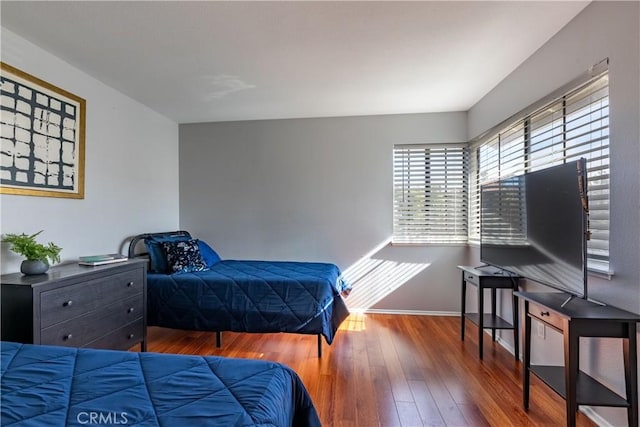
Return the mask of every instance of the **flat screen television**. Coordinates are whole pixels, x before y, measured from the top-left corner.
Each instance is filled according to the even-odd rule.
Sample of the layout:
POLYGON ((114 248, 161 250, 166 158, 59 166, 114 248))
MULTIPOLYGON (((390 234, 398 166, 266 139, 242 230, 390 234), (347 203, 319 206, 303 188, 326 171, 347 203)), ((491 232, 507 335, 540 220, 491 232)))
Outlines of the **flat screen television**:
POLYGON ((577 297, 587 298, 586 252, 588 203, 586 191, 586 164, 584 159, 574 161, 518 176, 514 176, 481 186, 481 261, 543 284, 577 297))

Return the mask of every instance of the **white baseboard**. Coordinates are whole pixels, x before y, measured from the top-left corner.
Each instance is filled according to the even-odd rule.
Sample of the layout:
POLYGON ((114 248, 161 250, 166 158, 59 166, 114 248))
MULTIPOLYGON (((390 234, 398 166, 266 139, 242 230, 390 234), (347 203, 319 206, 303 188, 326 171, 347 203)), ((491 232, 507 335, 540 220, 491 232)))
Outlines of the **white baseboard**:
MULTIPOLYGON (((511 354, 513 355, 515 354, 515 350, 513 346, 508 342, 501 337, 497 337, 495 342, 497 342, 511 354)), ((520 361, 522 361, 522 353, 518 355, 520 361)), ((487 332, 490 336, 490 331, 486 331, 487 332)))
POLYGON ((350 311, 353 313, 378 314, 384 314, 407 315, 415 315, 438 316, 460 316, 460 312, 436 311, 407 310, 399 310, 377 309, 351 309, 350 311))
POLYGON ((598 426, 601 427, 616 427, 611 424, 606 420, 599 415, 592 407, 588 406, 580 406, 579 411, 581 412, 598 426))

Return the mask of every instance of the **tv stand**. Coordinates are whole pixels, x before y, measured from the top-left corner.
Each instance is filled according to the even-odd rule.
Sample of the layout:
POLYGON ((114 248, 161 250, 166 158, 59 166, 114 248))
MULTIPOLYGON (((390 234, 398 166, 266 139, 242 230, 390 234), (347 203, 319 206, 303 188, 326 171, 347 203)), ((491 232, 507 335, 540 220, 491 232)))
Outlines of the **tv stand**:
POLYGON ((640 321, 640 316, 611 306, 604 306, 579 298, 570 298, 571 304, 567 304, 567 293, 547 293, 515 292, 515 296, 524 300, 525 320, 523 335, 523 405, 525 410, 529 410, 529 389, 531 372, 566 400, 566 410, 567 426, 576 427, 576 414, 579 405, 626 407, 629 427, 638 427, 638 384, 636 323, 640 321), (619 338, 623 339, 623 359, 625 376, 626 398, 622 397, 579 369, 579 337, 598 337, 619 338), (564 366, 537 366, 531 364, 531 322, 533 318, 562 333, 564 340, 564 366))
POLYGON ((486 265, 482 267, 457 266, 462 271, 461 308, 461 338, 464 342, 465 332, 465 319, 469 319, 473 323, 478 325, 478 346, 479 358, 483 359, 483 340, 484 329, 491 329, 493 342, 496 338, 496 329, 512 329, 514 333, 514 351, 515 359, 519 360, 518 320, 519 321, 517 298, 512 293, 513 309, 512 323, 508 322, 496 314, 496 299, 497 289, 517 290, 520 277, 512 275, 493 266, 488 270, 483 269, 486 265), (466 313, 466 294, 467 283, 477 286, 478 296, 478 313, 466 313), (491 314, 484 314, 484 289, 491 289, 491 314))
POLYGON ((570 295, 561 305, 562 309, 563 308, 575 297, 574 295, 570 295))

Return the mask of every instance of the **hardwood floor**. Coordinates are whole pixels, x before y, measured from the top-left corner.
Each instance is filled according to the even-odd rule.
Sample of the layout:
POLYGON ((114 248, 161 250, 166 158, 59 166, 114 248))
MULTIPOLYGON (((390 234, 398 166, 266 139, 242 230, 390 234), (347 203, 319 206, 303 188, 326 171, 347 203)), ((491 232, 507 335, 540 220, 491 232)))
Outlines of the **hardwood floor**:
MULTIPOLYGON (((369 427, 382 426, 562 426, 566 424, 564 401, 532 375, 529 413, 522 410, 521 363, 515 361, 512 355, 485 334, 484 361, 478 359, 476 333, 468 333, 463 343, 459 335, 460 320, 456 317, 352 314, 342 325, 333 344, 329 347, 323 341, 323 356, 319 359, 316 353, 316 337, 292 334, 247 334, 223 333, 222 349, 215 349, 215 333, 191 332, 150 327, 148 333, 148 351, 158 352, 266 359, 284 363, 296 371, 308 389, 324 426, 369 427)), ((578 427, 595 426, 588 418, 579 412, 577 422, 578 427)), ((470 331, 476 326, 467 324, 470 331)))

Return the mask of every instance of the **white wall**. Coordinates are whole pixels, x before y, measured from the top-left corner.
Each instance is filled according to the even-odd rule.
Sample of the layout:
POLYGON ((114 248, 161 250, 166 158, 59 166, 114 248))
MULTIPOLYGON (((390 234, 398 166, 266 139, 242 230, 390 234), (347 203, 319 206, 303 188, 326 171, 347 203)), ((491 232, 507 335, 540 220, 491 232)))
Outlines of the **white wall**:
MULTIPOLYGON (((593 2, 562 30, 511 74, 469 111, 469 136, 474 137, 576 77, 604 58, 609 57, 610 96, 611 230, 610 244, 611 266, 615 274, 611 281, 589 276, 589 294, 591 298, 640 314, 640 167, 640 23, 640 2, 593 2)), ((624 393, 621 347, 620 340, 582 339, 581 367, 620 393, 624 393)), ((547 339, 533 344, 547 358, 562 361, 561 348, 556 341, 547 339)), ((621 409, 597 408, 597 414, 614 426, 626 425, 625 411, 621 409)), ((471 259, 478 258, 475 250, 471 259)))
MULTIPOLYGON (((180 126, 180 226, 214 245, 223 258, 321 261, 332 262, 345 269, 390 238, 392 231, 392 150, 395 143, 456 143, 466 141, 466 113, 461 113, 423 114, 185 124, 180 126)), ((370 307, 393 310, 458 311, 459 277, 454 265, 464 262, 467 252, 465 246, 442 248, 413 248, 383 247, 372 257, 391 269, 374 284, 357 285, 360 289, 380 286, 376 291, 388 295, 382 299, 365 298, 370 307), (409 281, 402 280, 402 288, 393 293, 389 287, 399 285, 400 274, 407 265, 401 265, 407 259, 430 266, 409 281)), ((347 302, 359 299, 352 295, 347 302)))
MULTIPOLYGON (((2 43, 1 60, 6 63, 86 99, 87 103, 85 175, 85 199, 75 199, 6 195, 0 197, 1 233, 30 233, 45 230, 41 237, 43 242, 53 241, 64 249, 61 254, 63 261, 76 259, 79 255, 116 252, 125 238, 133 234, 164 229, 175 229, 178 225, 178 125, 174 122, 107 86, 2 27, 1 38, 2 43)), ((21 258, 2 245, 2 273, 18 271, 21 258)))

